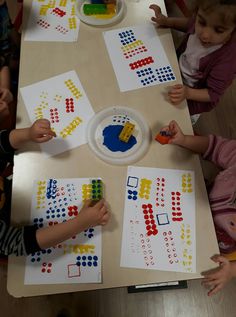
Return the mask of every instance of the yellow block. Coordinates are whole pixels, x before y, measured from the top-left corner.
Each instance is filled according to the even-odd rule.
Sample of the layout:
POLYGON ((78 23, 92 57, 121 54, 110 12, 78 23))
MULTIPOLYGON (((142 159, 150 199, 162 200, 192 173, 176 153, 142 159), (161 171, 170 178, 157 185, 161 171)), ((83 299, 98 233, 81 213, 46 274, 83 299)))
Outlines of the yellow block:
POLYGON ((119 136, 119 140, 120 140, 127 143, 129 140, 135 127, 135 125, 130 123, 131 122, 126 122, 119 136))

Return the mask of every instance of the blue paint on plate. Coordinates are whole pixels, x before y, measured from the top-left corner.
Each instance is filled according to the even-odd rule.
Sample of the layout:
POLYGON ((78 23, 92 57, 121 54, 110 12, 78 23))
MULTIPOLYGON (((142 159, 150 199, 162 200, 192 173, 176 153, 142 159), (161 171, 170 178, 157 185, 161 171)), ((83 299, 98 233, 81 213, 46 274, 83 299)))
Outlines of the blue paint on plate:
POLYGON ((110 125, 103 129, 103 135, 104 139, 103 144, 104 145, 111 151, 114 152, 121 151, 119 152, 124 152, 132 148, 137 142, 136 138, 132 135, 127 143, 119 140, 119 135, 121 132, 123 128, 123 125, 110 125))

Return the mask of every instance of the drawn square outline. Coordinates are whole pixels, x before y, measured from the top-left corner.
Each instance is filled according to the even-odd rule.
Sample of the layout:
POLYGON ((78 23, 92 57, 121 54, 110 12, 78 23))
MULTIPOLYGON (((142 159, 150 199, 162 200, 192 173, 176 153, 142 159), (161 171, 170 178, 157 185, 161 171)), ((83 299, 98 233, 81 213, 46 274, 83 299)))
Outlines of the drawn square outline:
POLYGON ((161 225, 165 225, 170 223, 168 218, 168 214, 166 213, 161 213, 163 214, 158 214, 156 215, 158 224, 161 225))
POLYGON ((129 176, 128 175, 127 186, 130 187, 136 188, 138 187, 139 179, 137 177, 129 176))
POLYGON ((80 267, 75 264, 69 264, 67 265, 68 271, 68 278, 79 277, 81 276, 80 267))

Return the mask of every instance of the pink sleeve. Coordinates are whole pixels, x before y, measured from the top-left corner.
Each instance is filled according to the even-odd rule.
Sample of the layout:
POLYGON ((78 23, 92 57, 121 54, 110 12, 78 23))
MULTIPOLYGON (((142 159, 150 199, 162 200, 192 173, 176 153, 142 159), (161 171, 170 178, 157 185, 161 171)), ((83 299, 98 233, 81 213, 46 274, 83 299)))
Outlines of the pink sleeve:
POLYGON ((204 153, 203 158, 212 162, 223 169, 225 169, 235 164, 236 164, 236 140, 232 140, 213 135, 209 135, 209 145, 207 151, 204 153))

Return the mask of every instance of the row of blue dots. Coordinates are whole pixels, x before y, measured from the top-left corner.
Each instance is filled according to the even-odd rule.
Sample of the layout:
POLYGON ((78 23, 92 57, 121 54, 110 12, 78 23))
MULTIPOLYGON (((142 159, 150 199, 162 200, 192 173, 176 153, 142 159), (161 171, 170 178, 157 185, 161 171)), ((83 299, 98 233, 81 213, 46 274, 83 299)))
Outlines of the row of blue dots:
POLYGON ((80 261, 81 259, 85 261, 87 259, 91 261, 91 260, 98 261, 98 257, 96 255, 94 256, 86 256, 88 257, 84 256, 78 256, 76 259, 80 261))
MULTIPOLYGON (((53 210, 51 206, 46 212, 46 213, 50 213, 50 212, 54 213, 55 211, 55 210, 54 208, 53 210)), ((56 213, 57 212, 59 212, 63 211, 63 212, 67 210, 65 208, 59 209, 60 208, 56 209, 56 213)))
POLYGON ((47 214, 46 219, 54 218, 53 219, 57 217, 58 218, 65 217, 66 215, 64 212, 63 214, 59 215, 61 214, 53 215, 50 216, 48 215, 47 214))

